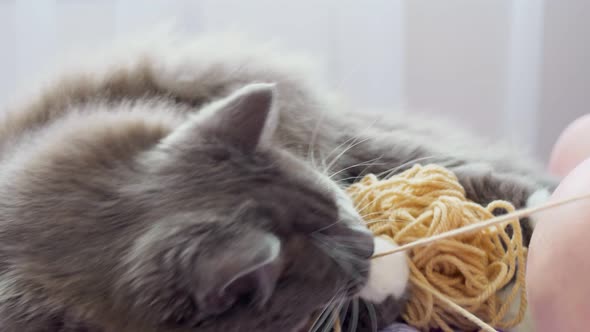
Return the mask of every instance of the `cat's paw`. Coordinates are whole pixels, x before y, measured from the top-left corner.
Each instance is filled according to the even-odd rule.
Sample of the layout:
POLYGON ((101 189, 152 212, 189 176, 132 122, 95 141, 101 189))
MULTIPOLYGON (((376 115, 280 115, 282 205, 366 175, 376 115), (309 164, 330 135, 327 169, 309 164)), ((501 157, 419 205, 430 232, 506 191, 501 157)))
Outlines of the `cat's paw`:
MULTIPOLYGON (((526 207, 534 207, 539 206, 549 201, 549 200, 551 196, 551 192, 547 189, 543 188, 536 191, 528 198, 526 203, 526 207)), ((529 217, 529 222, 531 229, 535 230, 534 229, 537 221, 534 215, 529 217)))

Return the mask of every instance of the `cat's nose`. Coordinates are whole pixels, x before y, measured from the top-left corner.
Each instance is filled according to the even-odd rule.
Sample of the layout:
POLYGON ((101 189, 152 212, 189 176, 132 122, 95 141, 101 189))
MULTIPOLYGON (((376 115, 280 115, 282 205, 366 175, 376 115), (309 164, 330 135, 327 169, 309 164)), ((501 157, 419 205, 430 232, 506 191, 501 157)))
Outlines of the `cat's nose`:
POLYGON ((371 258, 374 253, 374 237, 372 233, 370 233, 363 232, 360 236, 361 239, 359 240, 360 244, 359 246, 358 253, 357 253, 359 257, 368 259, 371 258))
POLYGON ((356 234, 357 240, 358 245, 353 248, 353 252, 358 256, 356 257, 365 258, 369 258, 373 255, 374 251, 374 237, 371 231, 370 231, 364 226, 356 226, 352 228, 353 233, 356 234))

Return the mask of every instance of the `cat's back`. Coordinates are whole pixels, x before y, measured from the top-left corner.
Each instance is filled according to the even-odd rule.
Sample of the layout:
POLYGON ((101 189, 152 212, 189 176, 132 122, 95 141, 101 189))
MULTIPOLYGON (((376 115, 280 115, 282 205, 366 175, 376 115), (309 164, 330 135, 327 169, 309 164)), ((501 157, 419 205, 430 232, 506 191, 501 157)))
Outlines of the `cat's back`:
MULTIPOLYGON (((154 143, 181 123, 191 110, 191 105, 178 102, 161 91, 153 82, 148 66, 139 62, 133 67, 110 68, 102 72, 74 71, 67 72, 29 96, 22 102, 5 110, 0 118, 0 168, 25 155, 39 154, 45 157, 55 151, 82 151, 90 146, 100 145, 103 152, 117 148, 137 149, 154 143)), ((135 151, 127 151, 130 156, 135 151)))
POLYGON ((81 65, 70 65, 56 73, 50 81, 15 107, 3 112, 0 118, 0 163, 17 154, 39 145, 61 147, 85 140, 104 143, 105 147, 124 144, 140 146, 153 143, 182 122, 188 114, 196 112, 204 105, 227 95, 236 89, 253 82, 274 82, 280 86, 276 104, 281 110, 281 135, 287 141, 299 141, 308 136, 307 127, 313 126, 316 116, 304 116, 302 112, 311 113, 331 101, 319 86, 313 62, 304 56, 281 53, 266 44, 251 43, 241 36, 216 35, 190 39, 158 37, 155 42, 151 39, 120 49, 116 45, 88 61, 84 60, 81 65))

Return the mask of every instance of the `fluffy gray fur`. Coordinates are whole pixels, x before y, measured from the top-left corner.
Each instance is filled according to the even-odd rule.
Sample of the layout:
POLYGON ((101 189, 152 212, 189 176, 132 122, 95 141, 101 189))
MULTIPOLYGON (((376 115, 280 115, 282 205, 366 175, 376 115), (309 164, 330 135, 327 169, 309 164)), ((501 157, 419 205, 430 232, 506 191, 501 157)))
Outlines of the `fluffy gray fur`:
MULTIPOLYGON (((552 182, 527 157, 485 144, 453 128, 405 114, 371 114, 361 109, 352 109, 314 77, 319 73, 299 59, 252 43, 217 38, 181 40, 166 38, 99 59, 100 64, 72 70, 5 114, 0 129, 0 331, 298 331, 313 312, 352 298, 366 282, 372 246, 371 236, 359 227, 361 220, 341 188, 366 173, 389 175, 402 171, 417 161, 441 164, 456 172, 469 197, 482 204, 495 199, 508 199, 520 207, 536 189, 552 186, 552 182), (247 299, 207 298, 253 265, 270 263, 276 270, 276 287, 269 293, 253 295, 247 299)), ((379 326, 396 320, 402 299, 391 299, 375 305, 379 326)), ((361 313, 360 331, 376 329, 368 312, 361 313)))

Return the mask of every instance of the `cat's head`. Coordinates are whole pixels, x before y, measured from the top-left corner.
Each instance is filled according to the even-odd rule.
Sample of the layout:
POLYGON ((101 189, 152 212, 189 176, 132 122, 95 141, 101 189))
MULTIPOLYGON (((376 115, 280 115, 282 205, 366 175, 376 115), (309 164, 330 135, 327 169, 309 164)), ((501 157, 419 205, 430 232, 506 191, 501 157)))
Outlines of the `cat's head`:
POLYGON ((356 294, 367 282, 373 240, 347 196, 334 182, 280 145, 273 135, 279 135, 275 87, 268 84, 253 84, 240 89, 189 116, 169 117, 187 106, 155 103, 137 106, 139 113, 129 109, 129 105, 99 105, 103 108, 123 106, 124 112, 95 110, 94 104, 84 106, 96 111, 75 113, 61 122, 57 121, 34 142, 14 168, 3 170, 1 187, 0 268, 4 280, 12 280, 2 290, 5 301, 0 303, 0 312, 5 320, 14 317, 30 329, 30 317, 74 317, 119 331, 296 331, 318 310, 356 294), (150 118, 150 106, 155 112, 160 107, 172 108, 150 118))
POLYGON ((226 98, 206 106, 153 147, 139 156, 133 178, 120 195, 128 198, 127 209, 142 210, 142 223, 126 252, 121 257, 114 294, 121 294, 121 307, 129 306, 133 315, 147 317, 166 327, 198 327, 198 331, 293 331, 301 327, 313 312, 356 294, 366 282, 374 242, 344 192, 324 175, 280 147, 273 138, 278 124, 278 115, 273 103, 277 92, 272 84, 253 84, 240 89, 226 98))

